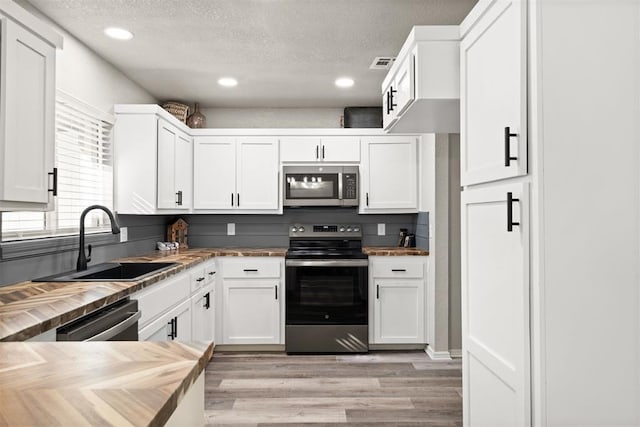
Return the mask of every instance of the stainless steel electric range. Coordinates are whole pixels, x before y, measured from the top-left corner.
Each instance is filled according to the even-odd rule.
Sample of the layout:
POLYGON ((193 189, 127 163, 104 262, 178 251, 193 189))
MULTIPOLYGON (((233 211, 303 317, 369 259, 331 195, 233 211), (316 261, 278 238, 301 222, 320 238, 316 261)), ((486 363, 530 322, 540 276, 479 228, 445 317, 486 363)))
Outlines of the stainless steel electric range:
POLYGON ((362 233, 360 225, 348 224, 293 224, 289 230, 290 246, 286 256, 286 297, 285 348, 287 353, 355 353, 368 351, 368 256, 362 252, 362 233))

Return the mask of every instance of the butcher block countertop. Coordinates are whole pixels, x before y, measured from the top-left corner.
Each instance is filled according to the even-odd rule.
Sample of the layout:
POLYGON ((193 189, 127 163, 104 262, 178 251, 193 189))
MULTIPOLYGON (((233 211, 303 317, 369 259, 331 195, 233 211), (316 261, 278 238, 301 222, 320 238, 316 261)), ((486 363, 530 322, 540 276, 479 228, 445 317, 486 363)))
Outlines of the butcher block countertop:
POLYGON ((416 248, 392 247, 363 247, 363 252, 370 256, 429 256, 429 251, 424 249, 416 248))
POLYGON ((197 342, 188 343, 170 342, 13 342, 0 344, 0 425, 17 426, 47 426, 106 425, 161 426, 167 422, 187 391, 204 370, 213 353, 213 343, 197 342))
POLYGON ((211 258, 221 256, 266 256, 285 257, 287 248, 208 248, 164 252, 158 251, 148 255, 115 260, 122 262, 138 262, 142 261, 161 262, 174 262, 179 264, 171 268, 146 277, 140 281, 116 282, 24 282, 0 288, 0 341, 19 341, 26 340, 118 300, 211 258))

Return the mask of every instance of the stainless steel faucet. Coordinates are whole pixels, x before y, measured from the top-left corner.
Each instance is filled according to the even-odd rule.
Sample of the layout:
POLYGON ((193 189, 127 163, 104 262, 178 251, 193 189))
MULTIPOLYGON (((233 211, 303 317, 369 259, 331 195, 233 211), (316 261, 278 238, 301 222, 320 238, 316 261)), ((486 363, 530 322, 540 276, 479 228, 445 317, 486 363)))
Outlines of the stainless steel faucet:
POLYGON ((85 255, 84 243, 85 241, 85 225, 84 225, 86 214, 90 211, 96 209, 102 210, 109 216, 111 228, 113 234, 120 234, 120 227, 114 215, 107 207, 100 205, 91 205, 84 210, 81 214, 80 219, 79 242, 79 252, 77 262, 77 271, 82 271, 87 269, 87 263, 91 261, 91 245, 88 245, 88 255, 85 255))

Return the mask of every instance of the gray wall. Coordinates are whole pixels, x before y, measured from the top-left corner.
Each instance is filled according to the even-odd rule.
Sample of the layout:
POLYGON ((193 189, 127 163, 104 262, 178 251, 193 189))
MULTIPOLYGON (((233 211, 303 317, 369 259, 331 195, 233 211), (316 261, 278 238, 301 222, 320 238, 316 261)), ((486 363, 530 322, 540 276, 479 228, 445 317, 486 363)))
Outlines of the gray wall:
MULTIPOLYGON (((77 235, 67 239, 54 239, 41 241, 36 244, 32 241, 2 244, 2 258, 0 262, 0 286, 6 285, 75 269, 78 252, 77 247, 77 235)), ((163 216, 145 216, 119 215, 120 225, 128 227, 128 242, 119 244, 119 237, 110 235, 106 236, 102 235, 97 239, 101 242, 95 242, 95 236, 87 236, 87 243, 92 243, 93 247, 91 264, 109 261, 117 258, 140 255, 154 251, 157 240, 164 240, 167 217, 163 216)))
POLYGON ((207 128, 341 128, 340 122, 343 112, 343 108, 205 108, 200 110, 207 118, 207 128))
POLYGON ((383 215, 358 215, 356 209, 348 208, 285 208, 284 215, 187 215, 183 217, 189 224, 189 241, 190 247, 229 247, 240 246, 263 247, 287 247, 289 243, 288 238, 288 230, 290 225, 294 223, 318 223, 361 224, 363 228, 363 245, 378 246, 396 246, 400 228, 407 228, 411 232, 415 232, 417 214, 383 215), (236 224, 236 236, 227 236, 227 222, 236 224), (386 236, 377 236, 377 223, 386 223, 386 236))
POLYGON ((449 134, 449 141, 449 252, 449 348, 453 350, 461 350, 462 346, 461 319, 461 235, 460 174, 460 134, 449 134))

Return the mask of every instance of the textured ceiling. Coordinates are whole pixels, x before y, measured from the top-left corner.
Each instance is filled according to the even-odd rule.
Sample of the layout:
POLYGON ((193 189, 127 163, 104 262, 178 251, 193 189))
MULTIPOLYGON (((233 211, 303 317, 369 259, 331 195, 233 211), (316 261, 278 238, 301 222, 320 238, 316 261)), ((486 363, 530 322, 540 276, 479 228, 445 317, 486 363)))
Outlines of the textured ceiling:
POLYGON ((386 70, 368 70, 374 56, 393 56, 397 54, 412 26, 434 24, 459 24, 477 0, 28 0, 31 4, 116 66, 160 100, 171 99, 200 102, 206 107, 321 107, 374 106, 380 104, 380 86, 386 70), (121 42, 105 38, 102 30, 108 26, 121 26, 135 33, 133 41, 121 42), (333 81, 340 76, 349 76, 355 80, 355 86, 347 90, 335 88, 333 81), (216 82, 220 76, 233 76, 240 82, 236 88, 221 88, 216 82))

